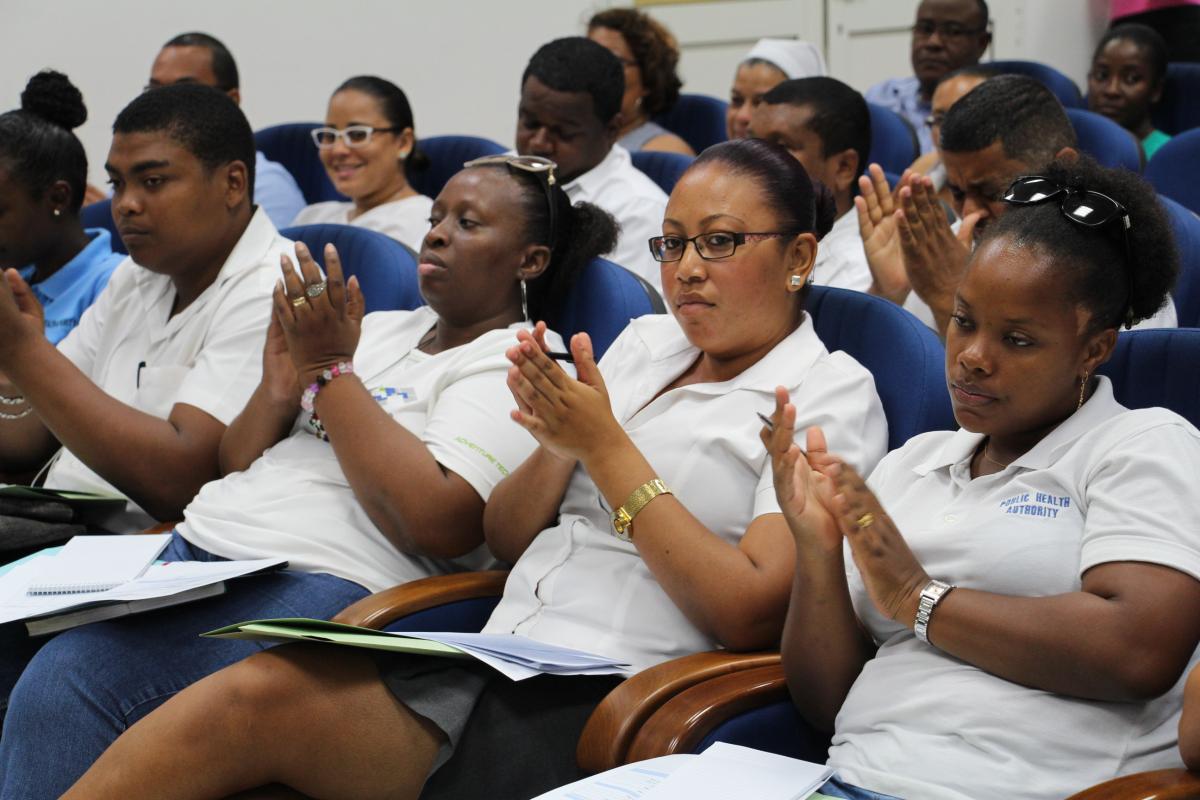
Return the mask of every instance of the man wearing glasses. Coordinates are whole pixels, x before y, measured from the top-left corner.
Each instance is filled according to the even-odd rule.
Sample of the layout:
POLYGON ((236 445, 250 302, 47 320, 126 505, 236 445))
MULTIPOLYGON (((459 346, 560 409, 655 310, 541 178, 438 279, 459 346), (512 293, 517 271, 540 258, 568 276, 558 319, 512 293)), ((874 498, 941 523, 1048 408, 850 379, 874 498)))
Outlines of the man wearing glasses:
POLYGON ((931 98, 938 81, 945 75, 962 67, 976 64, 991 42, 991 35, 988 29, 988 7, 985 0, 923 0, 918 8, 915 22, 912 27, 911 58, 914 76, 886 80, 870 88, 865 94, 866 101, 892 109, 909 121, 916 133, 923 153, 932 150, 934 146, 926 119, 931 113, 931 98))

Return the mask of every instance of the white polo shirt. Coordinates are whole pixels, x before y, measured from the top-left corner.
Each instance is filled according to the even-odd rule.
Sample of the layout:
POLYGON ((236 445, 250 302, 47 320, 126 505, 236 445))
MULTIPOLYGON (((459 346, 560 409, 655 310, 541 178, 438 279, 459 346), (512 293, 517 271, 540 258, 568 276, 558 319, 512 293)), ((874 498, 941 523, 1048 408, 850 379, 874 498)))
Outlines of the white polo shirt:
POLYGON ((838 218, 828 233, 820 240, 813 272, 813 282, 820 285, 865 292, 872 285, 872 275, 867 260, 861 236, 857 211, 853 207, 838 218))
MULTIPOLYGON (((179 533, 203 549, 233 559, 284 557, 295 571, 331 573, 375 591, 432 574, 488 568, 496 563, 484 544, 461 559, 434 559, 403 553, 377 529, 355 497, 331 445, 311 432, 309 415, 302 412, 289 436, 268 450, 246 470, 207 484, 188 507, 179 533)), ((429 356, 416 347, 438 318, 434 310, 424 307, 415 310, 367 314, 354 360, 357 375, 395 421, 420 438, 440 465, 464 478, 486 502, 494 486, 532 452, 537 442, 508 416, 515 404, 505 382, 510 364, 503 353, 516 342, 515 332, 522 324, 485 333, 469 343, 429 356)), ((562 349, 562 341, 552 334, 548 340, 553 349, 562 349)), ((406 465, 398 460, 392 468, 402 474, 406 465)))
MULTIPOLYGON (((262 348, 271 311, 271 294, 279 273, 280 255, 291 251, 291 242, 281 237, 262 209, 258 208, 211 285, 180 313, 170 316, 177 294, 169 277, 146 270, 127 258, 115 270, 105 290, 82 317, 79 325, 59 345, 59 350, 112 398, 146 413, 166 420, 176 403, 194 406, 226 425, 242 410, 261 377, 262 348)), ((47 487, 119 494, 117 489, 64 448, 48 472, 47 487)), ((130 500, 126 513, 105 523, 110 530, 129 533, 155 524, 154 519, 130 500)))
MULTIPOLYGON (((964 431, 924 433, 885 457, 869 482, 928 574, 959 586, 1014 596, 1038 597, 1080 591, 1082 573, 1094 566, 1119 560, 1162 564, 1200 579, 1200 495, 1194 482, 1200 473, 1200 433, 1184 419, 1165 409, 1126 410, 1113 399, 1110 382, 1101 376, 1097 390, 1083 407, 1002 472, 970 479, 970 461, 983 436, 964 431)), ((858 572, 847 552, 848 581, 856 611, 881 647, 855 682, 837 718, 829 761, 848 782, 904 798, 1059 799, 1116 775, 1182 765, 1177 748, 1177 727, 1186 669, 1170 692, 1149 701, 1124 703, 1090 701, 1032 689, 995 676, 918 641, 912 631, 882 617, 872 605, 858 572)))
MULTIPOLYGON (((755 412, 772 413, 776 385, 787 386, 797 410, 797 431, 820 424, 828 437, 830 449, 862 469, 870 469, 886 451, 886 421, 870 373, 843 352, 829 353, 815 334, 810 318, 762 359, 731 381, 683 386, 654 397, 678 377, 700 356, 671 315, 650 315, 633 320, 600 361, 614 413, 635 444, 683 505, 716 535, 735 546, 754 519, 778 512, 769 460, 759 437, 762 424, 755 412)), ((635 672, 675 657, 720 646, 694 626, 663 590, 632 544, 614 538, 610 521, 612 510, 581 466, 575 472, 562 502, 558 523, 538 535, 513 568, 500 603, 484 630, 491 633, 517 633, 550 643, 586 650, 626 660, 635 672)))
POLYGON ((621 227, 616 248, 605 257, 639 275, 662 294, 660 264, 653 259, 648 243, 649 238, 662 234, 662 224, 668 197, 657 184, 633 165, 629 151, 615 144, 604 159, 596 166, 562 187, 573 203, 589 202, 610 213, 621 227))

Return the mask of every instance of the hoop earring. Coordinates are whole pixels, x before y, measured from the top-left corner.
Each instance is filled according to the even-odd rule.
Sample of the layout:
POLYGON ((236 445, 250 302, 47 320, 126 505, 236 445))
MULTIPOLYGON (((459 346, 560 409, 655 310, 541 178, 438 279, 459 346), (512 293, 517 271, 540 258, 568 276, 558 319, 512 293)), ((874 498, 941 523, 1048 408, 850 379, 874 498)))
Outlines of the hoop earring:
POLYGON ((1088 373, 1085 371, 1081 384, 1080 392, 1076 411, 1081 408, 1085 401, 1085 393, 1086 387, 1089 377, 1088 373))
POLYGON ((528 305, 526 281, 522 278, 520 281, 521 301, 523 318, 526 322, 530 321, 528 305))

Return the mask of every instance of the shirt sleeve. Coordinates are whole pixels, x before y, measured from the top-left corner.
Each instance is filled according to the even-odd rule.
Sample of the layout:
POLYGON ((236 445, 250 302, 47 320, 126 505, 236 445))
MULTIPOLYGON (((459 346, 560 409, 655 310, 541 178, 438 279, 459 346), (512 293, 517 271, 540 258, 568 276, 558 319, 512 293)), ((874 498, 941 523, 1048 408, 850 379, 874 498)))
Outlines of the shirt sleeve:
POLYGON ((501 356, 494 355, 483 365, 479 365, 444 389, 429 414, 421 438, 439 464, 466 480, 485 502, 497 484, 529 456, 537 445, 537 441, 508 416, 515 404, 506 384, 509 362, 501 356))
POLYGON ((95 382, 97 356, 107 322, 113 313, 114 306, 126 292, 136 291, 133 270, 138 269, 127 257, 113 272, 107 284, 96 299, 81 315, 79 324, 57 344, 59 351, 87 376, 95 382))
POLYGON ((306 205, 304 197, 294 178, 282 165, 262 158, 257 160, 254 193, 254 200, 257 205, 261 206, 276 228, 287 227, 297 215, 306 205))
POLYGON ((253 269, 247 272, 231 286, 223 288, 221 296, 213 299, 220 305, 214 310, 208 333, 193 366, 184 378, 174 401, 200 408, 227 426, 241 411, 261 379, 262 352, 271 310, 272 270, 253 269))
POLYGON ((1111 440, 1102 441, 1096 450, 1100 455, 1082 487, 1086 503, 1080 574, 1095 565, 1117 561, 1135 561, 1165 565, 1200 579, 1200 541, 1195 533, 1200 514, 1200 493, 1195 490, 1195 479, 1200 473, 1200 433, 1182 420, 1165 420, 1160 424, 1152 424, 1108 446, 1111 440))
POLYGON ((615 262, 643 278, 662 295, 661 267, 651 254, 648 243, 649 238, 661 234, 666 202, 665 196, 661 199, 635 196, 629 200, 618 221, 621 228, 616 248, 609 257, 615 262))

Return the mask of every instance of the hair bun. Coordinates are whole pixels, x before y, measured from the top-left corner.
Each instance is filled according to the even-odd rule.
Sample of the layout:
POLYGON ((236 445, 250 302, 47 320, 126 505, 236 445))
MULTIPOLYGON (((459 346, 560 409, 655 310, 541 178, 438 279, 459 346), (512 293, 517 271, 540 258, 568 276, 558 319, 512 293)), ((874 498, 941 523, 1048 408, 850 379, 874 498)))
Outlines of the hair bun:
POLYGON ((65 74, 51 70, 45 70, 31 77, 21 95, 21 109, 35 115, 67 130, 72 130, 83 124, 87 118, 87 111, 81 92, 73 85, 65 74))

